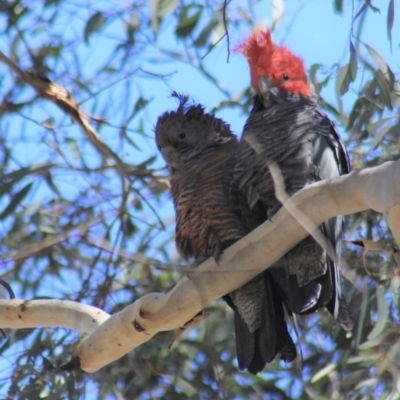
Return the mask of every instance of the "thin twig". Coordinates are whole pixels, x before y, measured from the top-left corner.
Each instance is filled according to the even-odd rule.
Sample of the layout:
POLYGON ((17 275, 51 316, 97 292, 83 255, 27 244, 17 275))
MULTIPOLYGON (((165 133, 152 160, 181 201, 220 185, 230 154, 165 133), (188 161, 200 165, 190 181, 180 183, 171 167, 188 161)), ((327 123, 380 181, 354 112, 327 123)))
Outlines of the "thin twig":
POLYGON ((225 34, 227 38, 227 63, 229 63, 230 51, 230 40, 228 30, 227 28, 226 13, 227 4, 228 0, 224 0, 223 9, 222 7, 223 17, 223 21, 225 32, 225 34))
MULTIPOLYGON (((39 96, 52 102, 58 106, 61 110, 72 118, 82 129, 92 143, 99 151, 103 158, 109 157, 115 160, 117 170, 118 170, 121 176, 122 189, 124 194, 123 198, 127 198, 127 187, 125 184, 124 178, 130 179, 129 173, 126 170, 125 165, 116 153, 107 146, 101 139, 97 132, 87 121, 87 115, 79 106, 68 91, 64 89, 54 82, 47 79, 41 78, 23 71, 19 66, 1 52, 0 53, 0 62, 4 63, 19 76, 21 80, 33 87, 39 96)), ((124 209, 124 203, 121 203, 121 209, 124 209)))
POLYGON ((0 285, 3 286, 6 291, 7 291, 10 298, 10 299, 14 299, 15 297, 15 295, 11 287, 5 280, 1 279, 0 280, 0 285))
POLYGON ((365 258, 368 252, 375 251, 384 252, 389 255, 393 256, 398 268, 400 268, 400 251, 395 247, 387 244, 366 239, 361 233, 359 235, 360 240, 345 240, 345 242, 361 247, 364 249, 363 255, 364 267, 366 264, 365 258))
MULTIPOLYGON (((218 38, 218 41, 211 45, 207 52, 201 57, 202 60, 212 51, 215 46, 217 46, 226 35, 226 33, 224 33, 224 36, 223 34, 219 40, 218 38)), ((229 56, 228 57, 229 59, 229 56)))

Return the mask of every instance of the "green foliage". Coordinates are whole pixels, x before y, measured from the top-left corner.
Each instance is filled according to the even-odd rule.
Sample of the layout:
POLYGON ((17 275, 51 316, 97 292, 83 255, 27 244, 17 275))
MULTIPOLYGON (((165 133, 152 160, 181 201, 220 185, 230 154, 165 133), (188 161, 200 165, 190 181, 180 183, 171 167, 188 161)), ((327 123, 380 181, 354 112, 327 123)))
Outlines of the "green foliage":
POLYGON ((95 32, 99 31, 104 24, 105 24, 106 20, 105 16, 101 12, 97 12, 91 16, 87 22, 84 31, 84 39, 87 44, 89 40, 90 36, 95 32))
MULTIPOLYGON (((219 48, 222 59, 226 58, 225 32, 222 8, 227 5, 226 22, 229 33, 250 32, 259 2, 188 1, 160 0, 125 2, 47 0, 43 2, 0 1, 0 27, 2 35, 2 51, 24 69, 30 68, 66 88, 82 108, 106 145, 123 161, 123 175, 112 157, 94 146, 69 117, 44 99, 38 98, 33 90, 2 63, 0 126, 0 277, 10 283, 19 298, 53 297, 84 302, 114 313, 148 292, 166 291, 180 279, 182 263, 176 254, 173 242, 174 223, 171 202, 165 182, 159 179, 167 173, 154 145, 152 128, 168 94, 168 76, 188 64, 218 96, 211 96, 207 109, 247 113, 252 98, 249 88, 238 94, 225 87, 220 72, 207 65, 207 54, 219 48)), ((168 350, 172 332, 160 334, 128 355, 92 375, 61 373, 55 368, 70 359, 81 335, 62 329, 39 329, 10 332, 0 343, 0 397, 10 399, 79 399, 83 398, 132 399, 199 399, 382 398, 396 399, 400 367, 399 324, 399 267, 392 257, 382 252, 370 252, 363 257, 360 248, 350 244, 345 251, 345 290, 353 308, 356 325, 350 336, 334 326, 326 313, 299 319, 299 340, 303 355, 302 365, 273 362, 257 377, 239 371, 236 365, 232 315, 223 302, 210 305, 210 318, 187 332, 168 350)), ((367 13, 387 11, 387 26, 372 28, 383 30, 395 48, 400 44, 392 33, 395 25, 395 2, 390 0, 386 11, 367 1, 356 2, 346 61, 341 65, 323 65, 323 57, 308 72, 323 107, 340 128, 346 128, 354 169, 375 165, 399 158, 399 70, 392 71, 378 50, 363 42, 362 31, 368 27, 367 13), (326 89, 336 87, 336 105, 325 99, 326 89), (344 105, 344 93, 352 102, 344 105)), ((357 232, 368 238, 394 244, 383 217, 369 210, 347 218, 347 237, 353 239, 357 232)), ((339 13, 350 11, 348 2, 333 0, 331 9, 339 13)), ((249 79, 243 73, 237 80, 249 79)))

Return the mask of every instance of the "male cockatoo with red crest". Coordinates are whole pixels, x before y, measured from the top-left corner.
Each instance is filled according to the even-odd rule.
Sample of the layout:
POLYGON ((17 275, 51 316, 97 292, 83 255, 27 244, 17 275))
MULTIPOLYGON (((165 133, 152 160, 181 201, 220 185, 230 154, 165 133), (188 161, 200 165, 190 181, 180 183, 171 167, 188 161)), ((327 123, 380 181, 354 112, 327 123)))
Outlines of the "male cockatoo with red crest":
MULTIPOLYGON (((277 198, 275 184, 271 174, 271 166, 283 179, 284 189, 289 196, 311 183, 349 173, 350 168, 348 154, 333 124, 323 112, 319 110, 316 97, 312 95, 302 60, 283 46, 274 45, 269 31, 257 31, 236 49, 247 58, 250 67, 251 85, 255 92, 253 108, 244 128, 240 144, 241 148, 234 172, 233 186, 238 188, 250 208, 261 222, 272 217, 281 206, 281 202, 277 198)), ((288 299, 290 311, 299 314, 305 314, 315 312, 325 307, 346 330, 352 329, 353 321, 346 302, 342 297, 339 266, 342 241, 343 217, 335 217, 325 222, 318 228, 327 242, 327 247, 321 247, 310 235, 290 251, 269 270, 288 299)))

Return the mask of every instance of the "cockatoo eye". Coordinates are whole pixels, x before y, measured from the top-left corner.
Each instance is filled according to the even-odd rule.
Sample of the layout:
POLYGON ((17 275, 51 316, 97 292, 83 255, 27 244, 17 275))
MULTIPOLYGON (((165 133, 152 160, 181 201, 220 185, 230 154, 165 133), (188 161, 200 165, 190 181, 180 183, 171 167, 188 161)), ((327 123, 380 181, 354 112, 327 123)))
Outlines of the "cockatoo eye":
POLYGON ((183 139, 182 140, 186 137, 186 134, 185 133, 181 133, 180 135, 179 133, 179 139, 183 139))
POLYGON ((282 78, 284 82, 285 81, 288 81, 289 80, 289 76, 286 74, 284 74, 282 78))

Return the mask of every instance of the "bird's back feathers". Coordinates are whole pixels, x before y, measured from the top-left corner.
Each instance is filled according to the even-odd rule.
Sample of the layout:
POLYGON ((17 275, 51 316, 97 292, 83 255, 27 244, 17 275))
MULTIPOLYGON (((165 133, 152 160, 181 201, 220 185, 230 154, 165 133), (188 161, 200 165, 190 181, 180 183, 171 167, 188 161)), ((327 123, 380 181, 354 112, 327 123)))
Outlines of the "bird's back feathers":
MULTIPOLYGON (((297 95, 277 90, 273 95, 275 99, 274 105, 268 108, 264 108, 261 101, 256 99, 254 108, 245 126, 241 142, 240 155, 236 164, 232 185, 238 187, 255 213, 259 213, 260 205, 265 208, 268 218, 272 217, 281 206, 276 196, 275 183, 270 173, 270 165, 277 165, 283 178, 286 193, 290 196, 305 186, 319 180, 333 178, 349 171, 348 156, 336 130, 325 114, 319 111, 315 97, 297 95)), ((309 237, 300 243, 275 264, 275 268, 269 270, 287 297, 290 309, 297 314, 314 312, 325 306, 342 325, 345 329, 351 329, 352 322, 344 300, 341 300, 339 266, 313 238, 309 237)), ((340 256, 342 225, 342 217, 336 217, 326 222, 320 227, 320 231, 327 240, 332 255, 340 256)))
MULTIPOLYGON (((213 116, 204 112, 204 108, 198 105, 186 106, 187 99, 183 97, 185 104, 180 106, 176 112, 163 113, 156 125, 156 139, 158 147, 169 165, 171 189, 176 215, 176 247, 185 260, 193 259, 199 262, 211 256, 217 258, 223 250, 251 231, 257 224, 248 207, 240 198, 238 190, 230 190, 239 144, 227 125, 213 116)), ((296 355, 296 349, 287 329, 284 310, 285 297, 269 274, 262 274, 224 298, 235 312, 235 329, 239 367, 254 373, 261 371, 267 362, 272 361, 278 353, 286 361, 292 361, 296 355)))

